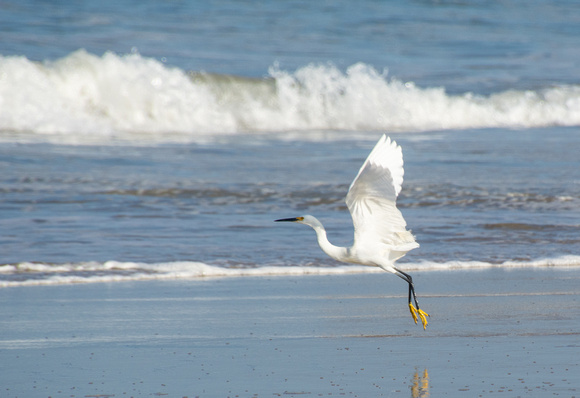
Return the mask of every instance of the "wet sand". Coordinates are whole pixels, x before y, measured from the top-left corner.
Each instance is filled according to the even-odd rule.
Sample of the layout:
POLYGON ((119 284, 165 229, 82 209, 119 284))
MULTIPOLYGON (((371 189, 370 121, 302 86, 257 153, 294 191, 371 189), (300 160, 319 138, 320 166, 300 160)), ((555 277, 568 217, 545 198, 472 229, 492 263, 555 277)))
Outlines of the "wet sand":
POLYGON ((431 314, 427 330, 413 323, 406 304, 407 288, 400 279, 388 274, 363 274, 332 276, 257 277, 8 288, 0 289, 0 397, 126 397, 149 396, 194 397, 350 396, 355 397, 465 397, 494 396, 517 397, 580 396, 580 269, 493 269, 481 271, 423 272, 413 274, 422 309, 431 314))

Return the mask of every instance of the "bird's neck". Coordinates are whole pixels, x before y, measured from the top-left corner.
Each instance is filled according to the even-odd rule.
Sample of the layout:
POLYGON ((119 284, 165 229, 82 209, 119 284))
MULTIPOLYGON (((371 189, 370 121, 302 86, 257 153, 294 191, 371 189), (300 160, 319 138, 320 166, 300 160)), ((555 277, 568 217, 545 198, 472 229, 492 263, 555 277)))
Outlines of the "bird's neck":
POLYGON ((321 226, 313 226, 317 236, 317 240, 320 247, 327 255, 334 259, 338 261, 345 261, 347 254, 347 248, 343 247, 336 246, 330 243, 327 237, 326 230, 321 226))

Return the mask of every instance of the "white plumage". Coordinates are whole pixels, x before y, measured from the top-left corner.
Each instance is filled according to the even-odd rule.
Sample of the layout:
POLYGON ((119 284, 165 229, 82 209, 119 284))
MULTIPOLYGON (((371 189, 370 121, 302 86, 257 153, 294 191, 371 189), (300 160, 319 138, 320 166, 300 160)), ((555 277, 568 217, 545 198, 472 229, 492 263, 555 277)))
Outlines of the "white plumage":
POLYGON ((302 223, 310 226, 315 230, 319 245, 326 254, 339 261, 379 267, 404 279, 409 284, 409 308, 416 324, 418 315, 425 329, 427 325, 426 313, 420 309, 417 301, 411 276, 396 268, 393 263, 411 250, 419 246, 411 232, 406 229, 406 223, 401 213, 396 206, 396 199, 401 190, 404 174, 402 148, 384 134, 379 140, 363 164, 349 189, 345 200, 353 220, 354 228, 354 241, 351 247, 338 247, 329 242, 323 225, 314 217, 310 215, 276 220, 302 223), (413 307, 412 297, 417 308, 413 307))
POLYGON ((411 250, 419 246, 410 232, 406 230, 406 223, 401 213, 396 206, 396 199, 401 190, 404 175, 402 151, 401 147, 387 137, 383 135, 366 160, 351 185, 345 201, 352 216, 355 231, 353 248, 362 254, 368 252, 374 256, 379 255, 377 266, 388 266, 411 250))

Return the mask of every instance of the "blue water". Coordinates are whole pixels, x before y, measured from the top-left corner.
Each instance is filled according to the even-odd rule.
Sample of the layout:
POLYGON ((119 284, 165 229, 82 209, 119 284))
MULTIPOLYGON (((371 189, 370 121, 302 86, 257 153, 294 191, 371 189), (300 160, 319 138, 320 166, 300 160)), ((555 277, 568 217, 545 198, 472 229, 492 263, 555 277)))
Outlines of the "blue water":
POLYGON ((134 1, 118 2, 107 0, 96 3, 86 2, 67 5, 60 2, 22 1, 4 1, 0 9, 0 25, 4 28, 0 40, 2 55, 22 55, 37 61, 61 58, 80 48, 99 55, 109 51, 124 54, 137 50, 143 55, 186 70, 255 77, 262 77, 273 63, 277 62, 285 69, 293 70, 311 63, 333 63, 342 69, 359 62, 388 69, 393 76, 426 87, 444 87, 451 92, 475 91, 479 93, 503 91, 507 89, 544 87, 551 84, 578 84, 578 60, 577 39, 580 33, 580 6, 574 1, 545 2, 540 0, 503 2, 495 1, 462 2, 458 1, 361 1, 354 5, 348 1, 321 2, 295 1, 250 3, 241 1, 186 2, 134 1))
POLYGON ((111 2, 72 4, 25 1, 0 4, 0 230, 0 283, 5 286, 30 283, 63 283, 168 277, 192 277, 223 270, 272 269, 277 273, 296 272, 296 267, 337 267, 319 249, 308 227, 273 224, 274 219, 312 213, 326 224, 333 243, 347 245, 352 240, 352 224, 343 200, 351 180, 383 131, 403 145, 405 180, 398 205, 421 246, 401 260, 401 267, 416 269, 580 265, 580 178, 577 152, 580 144, 580 50, 580 5, 573 1, 479 2, 331 2, 111 2))

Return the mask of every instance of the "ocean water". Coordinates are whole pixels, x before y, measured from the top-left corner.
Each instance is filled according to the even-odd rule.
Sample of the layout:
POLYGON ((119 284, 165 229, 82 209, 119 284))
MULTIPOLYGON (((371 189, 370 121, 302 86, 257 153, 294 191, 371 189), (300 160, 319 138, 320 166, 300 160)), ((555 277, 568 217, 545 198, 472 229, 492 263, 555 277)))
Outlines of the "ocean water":
POLYGON ((341 265, 326 257, 317 246, 313 231, 304 226, 274 224, 273 219, 313 213, 326 224, 331 242, 347 246, 352 240, 352 225, 344 200, 349 184, 378 138, 386 132, 404 148, 405 180, 398 204, 421 247, 408 253, 398 264, 408 271, 528 267, 580 267, 580 78, 577 39, 580 35, 580 5, 572 1, 547 2, 539 1, 501 2, 417 1, 403 2, 273 2, 258 4, 236 1, 196 2, 111 2, 72 4, 9 0, 0 4, 0 265, 0 286, 274 274, 377 272, 374 268, 341 265))

